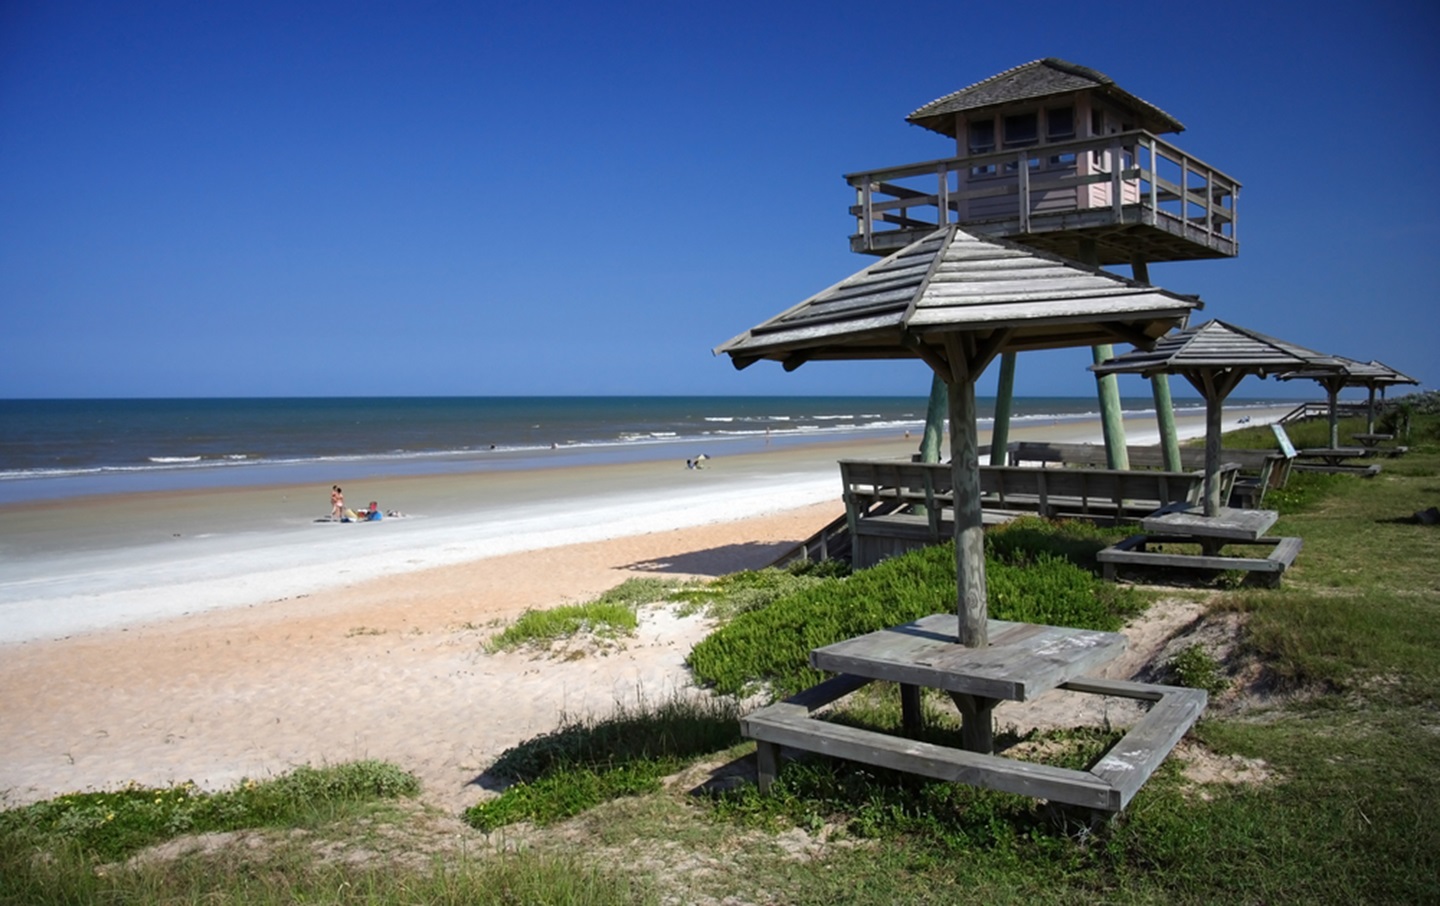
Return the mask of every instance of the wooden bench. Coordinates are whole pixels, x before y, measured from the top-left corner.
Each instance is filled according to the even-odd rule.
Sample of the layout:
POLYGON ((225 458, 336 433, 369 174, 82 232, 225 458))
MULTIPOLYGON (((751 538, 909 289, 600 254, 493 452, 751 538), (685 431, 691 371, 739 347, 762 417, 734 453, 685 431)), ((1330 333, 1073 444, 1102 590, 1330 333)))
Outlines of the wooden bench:
MULTIPOLYGON (((1052 518, 1082 518, 1110 522, 1134 522, 1156 510, 1177 502, 1197 502, 1203 493, 1203 475, 1197 472, 1125 471, 1102 469, 1043 470, 1010 466, 980 466, 980 480, 985 524, 996 524, 1028 513, 1052 518)), ((843 460, 840 465, 853 562, 858 569, 915 548, 943 542, 953 536, 953 489, 950 465, 896 460, 843 460)), ((1236 471, 1232 465, 1222 475, 1222 494, 1226 494, 1236 471)))
POLYGON ((768 791, 778 774, 782 746, 942 780, 1040 798, 1059 803, 1113 813, 1122 810, 1202 713, 1208 699, 1204 690, 1085 677, 1057 686, 1071 691, 1149 701, 1154 705, 1117 743, 1088 770, 1067 769, 939 745, 835 723, 814 716, 816 712, 869 683, 867 679, 841 674, 786 700, 755 711, 741 720, 741 734, 757 742, 757 781, 762 792, 768 791))
MULTIPOLYGON (((1204 475, 1197 472, 1098 470, 1042 470, 1004 465, 981 465, 981 491, 985 524, 996 524, 1026 515, 1132 523, 1168 504, 1199 501, 1204 491, 1204 475)), ((955 491, 948 464, 890 459, 842 459, 840 466, 847 523, 851 538, 851 563, 861 569, 913 549, 950 540, 954 532, 955 491)), ((1220 493, 1228 494, 1228 483, 1235 475, 1234 467, 1226 467, 1220 493)))
POLYGON ((1140 534, 1125 539, 1097 553, 1097 560, 1102 564, 1103 574, 1107 580, 1116 580, 1118 566, 1133 566, 1190 570, 1243 571, 1256 574, 1261 584, 1277 588, 1283 574, 1294 562, 1302 547, 1302 539, 1295 537, 1260 538, 1252 540, 1231 540, 1226 543, 1233 545, 1269 546, 1271 550, 1263 557, 1222 556, 1217 553, 1190 554, 1152 550, 1151 545, 1199 544, 1195 537, 1140 534))
MULTIPOLYGON (((1256 508, 1262 505, 1265 494, 1269 489, 1285 487, 1294 459, 1283 450, 1222 450, 1222 461, 1236 470, 1230 493, 1221 497, 1233 506, 1256 508)), ((1054 442, 1013 442, 1006 447, 1011 464, 1032 463, 1047 466, 1052 465, 1094 467, 1105 467, 1108 460, 1104 446, 1092 444, 1054 442)), ((1126 448, 1131 469, 1158 469, 1164 466, 1163 450, 1157 446, 1131 446, 1126 448)), ((1203 469, 1205 464, 1203 448, 1183 447, 1179 450, 1184 469, 1203 469)))

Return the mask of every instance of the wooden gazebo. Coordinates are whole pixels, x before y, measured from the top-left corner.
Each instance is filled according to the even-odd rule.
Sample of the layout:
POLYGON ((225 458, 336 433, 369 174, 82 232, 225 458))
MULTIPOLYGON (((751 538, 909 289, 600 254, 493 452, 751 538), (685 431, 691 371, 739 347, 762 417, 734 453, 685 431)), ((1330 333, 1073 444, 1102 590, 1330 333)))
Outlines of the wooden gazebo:
POLYGON ((814 360, 920 358, 947 386, 957 568, 957 618, 945 614, 813 650, 811 666, 839 674, 831 683, 750 715, 741 724, 758 743, 762 788, 775 773, 776 745, 785 744, 933 776, 1113 811, 1122 808, 1203 709, 1204 692, 1097 680, 1086 675, 1124 649, 1123 635, 989 620, 985 574, 974 382, 993 358, 1003 353, 1124 341, 1145 346, 1186 320, 1199 301, 1003 240, 976 236, 952 225, 941 229, 717 347, 741 369, 765 358, 781 362, 788 371, 814 360), (1022 701, 1056 687, 1156 701, 1149 715, 1090 772, 1055 769, 994 756, 992 709, 1003 699, 1022 701), (920 687, 941 689, 950 694, 963 716, 959 751, 808 719, 810 711, 874 679, 899 682, 906 726, 918 722, 920 687))

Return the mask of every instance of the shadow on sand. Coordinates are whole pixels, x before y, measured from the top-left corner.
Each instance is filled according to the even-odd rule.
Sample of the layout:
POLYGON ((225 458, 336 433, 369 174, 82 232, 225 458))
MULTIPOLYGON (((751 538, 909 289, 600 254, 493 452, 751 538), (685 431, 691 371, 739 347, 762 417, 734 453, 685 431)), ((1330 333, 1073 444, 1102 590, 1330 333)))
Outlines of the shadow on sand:
POLYGON ((768 565, 798 546, 798 542, 772 542, 768 543, 746 542, 681 553, 627 564, 623 568, 632 570, 659 573, 674 573, 717 577, 738 571, 736 562, 768 565))

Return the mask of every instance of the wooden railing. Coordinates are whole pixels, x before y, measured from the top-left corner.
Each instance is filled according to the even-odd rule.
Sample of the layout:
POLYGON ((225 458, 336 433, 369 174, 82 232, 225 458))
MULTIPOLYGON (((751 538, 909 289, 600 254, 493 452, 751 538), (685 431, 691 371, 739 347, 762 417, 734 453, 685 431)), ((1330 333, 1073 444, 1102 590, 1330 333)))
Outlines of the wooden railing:
POLYGON ((847 182, 856 189, 856 204, 852 206, 862 250, 874 249, 877 235, 931 229, 947 224, 999 219, 1014 220, 1017 233, 1030 233, 1038 218, 1077 211, 1109 212, 1114 222, 1137 222, 1172 228, 1219 248, 1237 248, 1236 218, 1240 182, 1148 132, 1138 130, 1107 136, 962 157, 942 159, 846 175, 847 182), (1105 186, 1109 191, 1090 192, 1092 186, 1105 186), (1063 199, 1067 192, 1073 196, 1068 208, 1063 199))

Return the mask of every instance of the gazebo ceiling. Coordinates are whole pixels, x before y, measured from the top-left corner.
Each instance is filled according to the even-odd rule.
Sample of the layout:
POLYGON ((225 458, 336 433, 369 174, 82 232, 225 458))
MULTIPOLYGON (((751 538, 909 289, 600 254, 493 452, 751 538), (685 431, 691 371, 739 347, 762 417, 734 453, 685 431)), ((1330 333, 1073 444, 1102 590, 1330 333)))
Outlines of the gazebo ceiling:
POLYGON ((1196 297, 1180 295, 997 238, 976 236, 952 226, 940 229, 717 347, 714 352, 729 354, 739 369, 762 359, 781 360, 789 371, 809 360, 922 358, 934 366, 943 365, 958 337, 964 337, 971 366, 980 366, 998 353, 1122 342, 1148 346, 1202 305, 1196 297))

